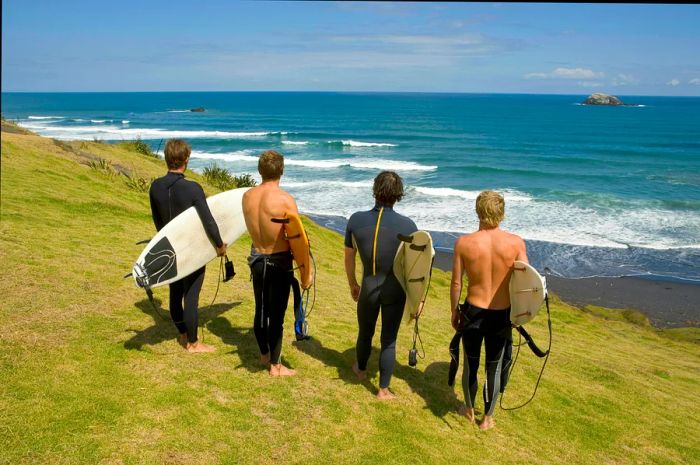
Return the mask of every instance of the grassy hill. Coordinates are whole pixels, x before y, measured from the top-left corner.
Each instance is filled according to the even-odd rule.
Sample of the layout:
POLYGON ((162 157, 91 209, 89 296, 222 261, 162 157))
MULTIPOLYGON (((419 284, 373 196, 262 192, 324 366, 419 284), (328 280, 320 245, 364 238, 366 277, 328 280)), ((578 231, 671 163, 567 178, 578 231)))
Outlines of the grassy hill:
MULTIPOLYGON (((123 279, 143 247, 134 243, 154 235, 145 184, 164 173, 164 162, 134 151, 134 146, 81 142, 63 143, 14 130, 2 125, 0 249, 0 463, 181 464, 251 463, 502 464, 633 464, 700 463, 700 345, 663 338, 653 329, 584 312, 554 299, 552 314, 554 332, 553 351, 536 399, 524 409, 509 412, 496 410, 496 429, 482 433, 455 413, 463 394, 446 386, 449 338, 449 274, 436 270, 421 328, 426 353, 416 369, 406 366, 411 334, 407 326, 400 331, 393 389, 399 398, 386 404, 373 399, 378 381, 376 349, 369 362, 371 386, 355 383, 351 369, 357 325, 343 270, 342 236, 305 221, 318 264, 317 299, 310 321, 311 341, 293 343, 292 316, 289 311, 282 356, 300 374, 292 379, 271 379, 259 364, 253 331, 253 294, 245 259, 251 243, 245 236, 229 250, 239 275, 222 285, 214 305, 208 305, 216 290, 218 261, 209 265, 201 298, 204 341, 217 347, 216 354, 187 355, 176 343, 173 325, 157 317, 131 279, 123 279)), ((522 353, 503 404, 514 405, 529 397, 541 362, 528 351, 522 353)), ((546 318, 536 320, 530 331, 541 346, 546 343, 546 318)), ((167 290, 156 289, 156 298, 167 299, 167 290)), ((209 196, 217 190, 204 185, 209 196)), ((193 172, 189 177, 205 183, 193 172)))

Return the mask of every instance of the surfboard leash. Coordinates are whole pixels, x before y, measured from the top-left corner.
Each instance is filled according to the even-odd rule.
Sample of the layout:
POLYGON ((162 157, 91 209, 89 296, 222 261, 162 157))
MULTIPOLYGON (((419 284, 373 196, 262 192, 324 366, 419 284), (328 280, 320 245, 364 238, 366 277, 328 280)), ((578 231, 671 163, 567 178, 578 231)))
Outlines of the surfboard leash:
POLYGON ((509 381, 517 361, 521 346, 525 343, 520 342, 524 336, 528 345, 538 357, 545 358, 539 374, 536 383, 532 396, 524 403, 516 407, 502 407, 503 399, 505 395, 505 390, 502 392, 499 405, 502 410, 510 411, 519 409, 524 407, 532 401, 536 394, 544 371, 551 353, 552 337, 552 328, 548 294, 545 294, 545 302, 547 311, 547 315, 549 338, 548 346, 546 352, 542 352, 535 344, 524 329, 523 329, 522 333, 519 329, 519 341, 516 353, 508 373, 508 379, 509 381))

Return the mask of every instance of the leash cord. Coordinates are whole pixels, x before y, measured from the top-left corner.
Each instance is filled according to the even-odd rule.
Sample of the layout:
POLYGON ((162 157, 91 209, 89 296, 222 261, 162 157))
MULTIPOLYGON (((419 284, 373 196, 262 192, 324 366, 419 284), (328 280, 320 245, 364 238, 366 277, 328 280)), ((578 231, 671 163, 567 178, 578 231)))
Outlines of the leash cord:
MULTIPOLYGON (((549 306, 548 295, 545 295, 545 301, 547 310, 548 320, 549 341, 545 359, 540 371, 532 396, 524 403, 516 407, 509 407, 507 408, 502 405, 505 394, 505 389, 502 394, 499 403, 500 408, 503 410, 510 411, 519 409, 526 406, 528 404, 533 400, 537 392, 543 373, 548 361, 551 352, 552 338, 552 330, 550 310, 549 306)), ((519 333, 519 342, 517 346, 518 349, 511 365, 508 375, 508 379, 509 381, 517 361, 520 350, 520 347, 525 343, 521 343, 522 336, 519 333)))

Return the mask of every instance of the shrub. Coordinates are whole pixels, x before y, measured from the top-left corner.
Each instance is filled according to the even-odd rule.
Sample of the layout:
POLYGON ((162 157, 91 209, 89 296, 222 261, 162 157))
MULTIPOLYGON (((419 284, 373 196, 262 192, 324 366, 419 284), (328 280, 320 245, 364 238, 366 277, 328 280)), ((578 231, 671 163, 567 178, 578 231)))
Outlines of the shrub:
POLYGON ((148 179, 134 175, 130 175, 126 173, 123 173, 125 177, 125 182, 127 187, 138 192, 148 192, 150 186, 154 180, 154 178, 148 179))
POLYGON ((151 149, 150 145, 139 138, 133 141, 123 142, 118 145, 120 145, 128 150, 133 151, 151 157, 156 158, 160 157, 151 149))
POLYGON ((112 165, 110 161, 102 158, 96 158, 98 159, 88 161, 87 165, 91 168, 101 172, 111 178, 112 178, 118 174, 112 165))
POLYGON ((257 184, 250 174, 243 174, 239 176, 232 175, 228 169, 221 167, 216 164, 214 164, 204 168, 203 174, 208 183, 223 191, 229 190, 242 187, 252 187, 257 184))

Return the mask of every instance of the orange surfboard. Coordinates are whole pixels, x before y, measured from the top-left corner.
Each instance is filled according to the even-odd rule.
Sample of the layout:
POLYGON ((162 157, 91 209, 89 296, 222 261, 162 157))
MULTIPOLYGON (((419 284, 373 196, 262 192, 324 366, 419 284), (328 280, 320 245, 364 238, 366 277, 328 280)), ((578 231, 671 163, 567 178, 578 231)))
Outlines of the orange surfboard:
POLYGON ((309 241, 300 218, 297 214, 285 214, 284 218, 280 219, 274 219, 271 221, 282 223, 285 231, 286 239, 289 241, 293 257, 297 265, 300 279, 300 284, 303 289, 308 289, 312 286, 314 278, 313 271, 313 265, 311 259, 310 246, 309 241))

